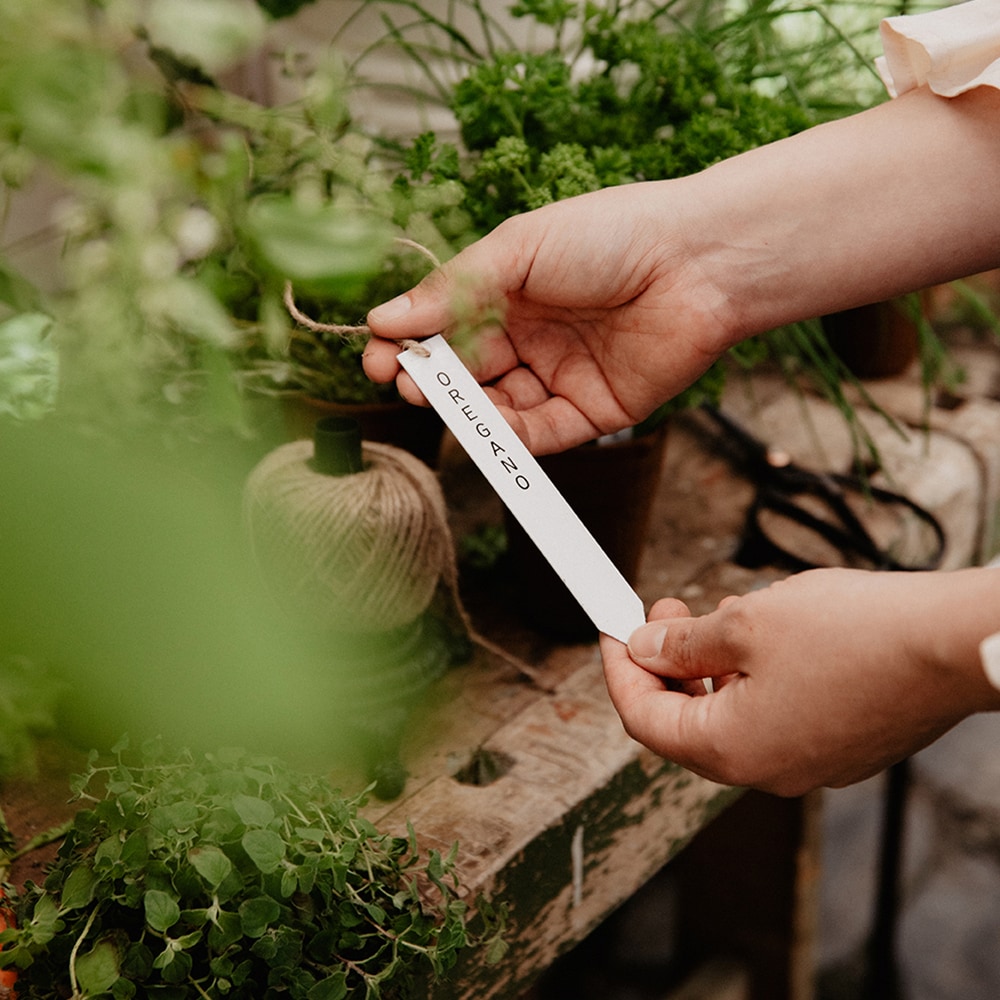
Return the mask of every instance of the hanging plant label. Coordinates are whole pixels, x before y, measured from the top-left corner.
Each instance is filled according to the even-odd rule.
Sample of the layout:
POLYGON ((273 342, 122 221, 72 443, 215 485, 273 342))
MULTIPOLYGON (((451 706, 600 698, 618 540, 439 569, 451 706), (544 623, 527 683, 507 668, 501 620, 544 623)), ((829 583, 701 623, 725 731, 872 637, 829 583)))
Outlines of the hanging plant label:
POLYGON ((443 337, 438 334, 401 353, 399 361, 467 453, 600 631, 624 643, 635 629, 646 622, 643 603, 443 337))

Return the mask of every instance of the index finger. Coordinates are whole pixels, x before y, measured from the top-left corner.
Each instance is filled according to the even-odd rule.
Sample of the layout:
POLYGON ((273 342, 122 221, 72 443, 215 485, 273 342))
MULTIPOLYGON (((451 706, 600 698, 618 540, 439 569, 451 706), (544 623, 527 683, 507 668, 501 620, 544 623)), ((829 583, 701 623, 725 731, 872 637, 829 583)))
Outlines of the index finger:
POLYGON ((379 383, 389 383, 399 375, 401 370, 397 357, 403 348, 394 340, 386 340, 373 334, 369 339, 362 354, 362 362, 365 373, 372 381, 379 383))

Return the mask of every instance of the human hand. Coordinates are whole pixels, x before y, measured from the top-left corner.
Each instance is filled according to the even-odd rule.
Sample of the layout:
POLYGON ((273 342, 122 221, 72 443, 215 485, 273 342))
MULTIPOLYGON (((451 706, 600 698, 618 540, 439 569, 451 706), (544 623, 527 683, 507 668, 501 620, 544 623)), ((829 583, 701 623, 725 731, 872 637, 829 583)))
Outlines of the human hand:
POLYGON ((974 711, 1000 708, 1000 693, 987 682, 978 657, 978 642, 1000 628, 1000 576, 996 570, 975 569, 948 573, 889 573, 824 568, 799 574, 759 591, 725 599, 714 612, 696 619, 680 601, 664 600, 653 606, 649 622, 632 635, 628 649, 611 638, 601 637, 608 691, 630 735, 657 753, 712 780, 793 796, 823 785, 840 786, 861 780, 918 750, 974 711), (715 678, 716 692, 698 697, 667 689, 664 678, 715 678))
POLYGON ((411 379, 398 368, 396 339, 421 337, 469 324, 483 328, 464 360, 532 452, 544 455, 635 424, 702 374, 726 348, 723 297, 700 276, 684 251, 683 181, 605 189, 512 218, 453 259, 404 296, 371 311, 367 321, 375 336, 365 351, 365 370, 377 382, 396 380, 401 394, 414 403, 423 400, 411 379))

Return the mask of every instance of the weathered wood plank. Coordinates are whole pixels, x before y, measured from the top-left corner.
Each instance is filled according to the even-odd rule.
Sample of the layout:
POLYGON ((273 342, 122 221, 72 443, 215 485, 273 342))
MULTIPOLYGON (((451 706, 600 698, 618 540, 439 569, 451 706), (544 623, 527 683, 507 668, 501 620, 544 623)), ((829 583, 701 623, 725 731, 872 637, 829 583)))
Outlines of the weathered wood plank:
MULTIPOLYGON (((372 804, 371 814, 384 828, 401 830, 411 821, 423 846, 445 851, 458 842, 458 874, 470 897, 483 892, 509 905, 508 956, 499 967, 483 970, 472 959, 434 993, 435 998, 515 998, 561 953, 584 937, 658 870, 740 792, 700 778, 649 753, 626 735, 606 693, 596 644, 563 646, 547 643, 523 627, 503 604, 503 593, 466 593, 484 633, 544 671, 554 690, 539 690, 491 656, 450 674, 414 723, 404 757, 410 774, 403 797, 393 803, 372 804), (507 772, 488 785, 463 784, 454 774, 476 753, 488 753, 510 764, 507 772)), ((711 576, 733 548, 751 488, 681 426, 669 441, 640 592, 647 601, 672 593, 686 598, 696 610, 706 610, 726 593, 756 585, 762 576, 735 568, 737 579, 711 576)), ((501 515, 493 497, 454 453, 442 476, 450 491, 457 532, 501 515)))
POLYGON ((516 996, 571 943, 579 940, 647 880, 738 793, 700 778, 650 754, 625 735, 605 692, 598 660, 592 656, 590 662, 490 735, 481 747, 513 762, 508 773, 485 786, 464 784, 449 776, 438 776, 380 815, 380 823, 388 829, 412 821, 424 846, 446 850, 458 840, 458 876, 471 893, 483 892, 510 905, 509 958, 499 967, 488 971, 468 966, 434 996, 490 998, 516 996))

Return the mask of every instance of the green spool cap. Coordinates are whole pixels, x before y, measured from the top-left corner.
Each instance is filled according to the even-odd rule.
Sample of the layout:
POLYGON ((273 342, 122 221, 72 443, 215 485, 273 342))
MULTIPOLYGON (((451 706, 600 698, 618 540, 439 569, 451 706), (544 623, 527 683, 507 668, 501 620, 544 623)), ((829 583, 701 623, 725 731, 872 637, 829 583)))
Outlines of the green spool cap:
POLYGON ((331 416, 320 419, 316 424, 314 430, 314 468, 324 474, 334 476, 344 476, 363 471, 360 423, 352 417, 331 416))

